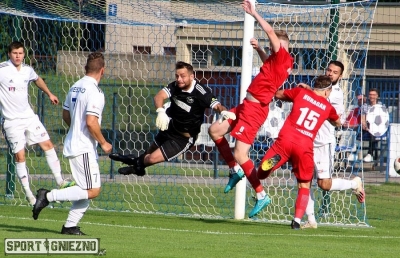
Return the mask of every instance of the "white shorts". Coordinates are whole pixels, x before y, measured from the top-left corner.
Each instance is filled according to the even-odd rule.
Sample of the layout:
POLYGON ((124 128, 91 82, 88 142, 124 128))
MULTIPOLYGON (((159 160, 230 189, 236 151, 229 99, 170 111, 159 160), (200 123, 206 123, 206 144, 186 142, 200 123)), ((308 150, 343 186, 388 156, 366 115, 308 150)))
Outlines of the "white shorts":
POLYGON ((30 145, 43 142, 50 139, 46 129, 39 119, 38 115, 32 116, 34 117, 23 119, 15 119, 11 120, 5 119, 3 123, 3 131, 5 135, 7 141, 11 149, 14 154, 25 148, 25 144, 30 145))
POLYGON ((94 188, 101 188, 101 183, 100 172, 97 158, 95 153, 85 153, 75 157, 68 157, 71 170, 74 179, 77 185, 83 189, 86 190, 94 188))
POLYGON ((334 163, 334 153, 335 151, 332 144, 327 144, 322 146, 313 148, 314 154, 314 162, 316 166, 317 170, 317 178, 320 179, 331 178, 332 171, 334 163))

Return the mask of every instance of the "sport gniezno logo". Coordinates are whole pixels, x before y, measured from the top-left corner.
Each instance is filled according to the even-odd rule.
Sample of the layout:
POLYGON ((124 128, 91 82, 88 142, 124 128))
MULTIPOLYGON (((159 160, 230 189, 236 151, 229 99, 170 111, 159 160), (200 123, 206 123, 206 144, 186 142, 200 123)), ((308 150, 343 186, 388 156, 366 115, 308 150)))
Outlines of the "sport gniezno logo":
POLYGON ((100 250, 100 240, 95 238, 91 239, 55 239, 44 238, 40 239, 5 239, 5 254, 27 254, 25 255, 34 254, 98 254, 100 250))

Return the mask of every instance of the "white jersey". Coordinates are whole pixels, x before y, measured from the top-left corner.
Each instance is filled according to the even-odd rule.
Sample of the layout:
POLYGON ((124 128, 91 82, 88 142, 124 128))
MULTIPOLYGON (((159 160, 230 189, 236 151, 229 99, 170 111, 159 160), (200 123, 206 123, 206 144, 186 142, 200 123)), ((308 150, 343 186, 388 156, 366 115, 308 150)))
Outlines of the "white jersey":
POLYGON ((63 109, 68 110, 71 117, 71 122, 69 130, 64 143, 63 153, 65 157, 74 157, 86 153, 96 153, 97 157, 97 141, 91 136, 86 123, 86 115, 92 115, 98 117, 99 124, 101 124, 101 119, 105 101, 104 95, 102 91, 98 86, 98 82, 93 78, 89 76, 85 76, 77 81, 70 89, 63 105, 63 109))
MULTIPOLYGON (((314 141, 314 146, 318 147, 319 146, 325 145, 331 143, 331 144, 335 144, 336 143, 335 132, 335 128, 329 121, 325 121, 319 130, 314 141)), ((340 118, 342 119, 344 111, 344 107, 343 103, 344 99, 342 88, 341 90, 339 83, 335 84, 337 85, 332 86, 332 90, 330 94, 328 99, 329 101, 335 109, 340 118)))
POLYGON ((0 63, 0 108, 3 118, 10 120, 18 118, 19 119, 29 118, 35 115, 30 105, 28 97, 28 89, 30 81, 35 81, 38 79, 38 75, 36 73, 33 68, 26 64, 22 64, 19 71, 9 59, 8 61, 0 63))

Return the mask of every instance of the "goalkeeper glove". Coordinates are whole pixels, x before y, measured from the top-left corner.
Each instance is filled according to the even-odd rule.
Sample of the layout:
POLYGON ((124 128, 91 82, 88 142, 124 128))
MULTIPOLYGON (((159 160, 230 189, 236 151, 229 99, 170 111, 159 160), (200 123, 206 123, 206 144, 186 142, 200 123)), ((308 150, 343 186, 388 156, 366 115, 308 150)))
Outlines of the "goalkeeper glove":
POLYGON ((225 120, 230 119, 235 120, 236 118, 236 117, 235 113, 228 111, 225 110, 220 113, 219 124, 220 124, 225 120))
POLYGON ((158 113, 156 121, 156 126, 162 131, 167 130, 168 128, 170 118, 168 116, 165 112, 165 109, 163 108, 159 108, 155 111, 158 113))

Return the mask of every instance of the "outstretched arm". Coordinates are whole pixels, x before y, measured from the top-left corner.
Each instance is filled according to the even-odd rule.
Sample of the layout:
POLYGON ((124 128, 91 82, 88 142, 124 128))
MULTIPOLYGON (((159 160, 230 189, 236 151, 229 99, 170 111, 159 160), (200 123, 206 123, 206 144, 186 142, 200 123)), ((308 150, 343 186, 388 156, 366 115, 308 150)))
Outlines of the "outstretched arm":
POLYGON ((275 98, 283 101, 291 101, 291 99, 290 99, 284 94, 284 90, 278 90, 275 94, 275 98))
POLYGON ((260 58, 264 64, 265 61, 268 57, 266 53, 263 48, 260 47, 258 43, 258 40, 254 38, 253 37, 250 41, 250 43, 252 46, 257 52, 260 57, 260 58))
POLYGON ((271 25, 260 16, 255 9, 255 6, 248 0, 244 0, 241 5, 245 12, 251 15, 255 18, 262 28, 267 34, 270 41, 270 46, 271 44, 272 49, 275 53, 279 51, 280 47, 280 41, 271 25))

